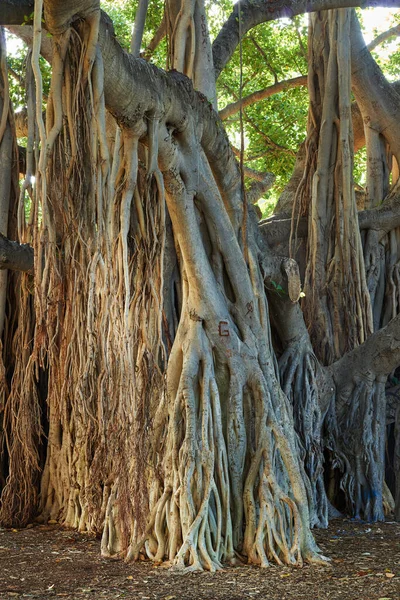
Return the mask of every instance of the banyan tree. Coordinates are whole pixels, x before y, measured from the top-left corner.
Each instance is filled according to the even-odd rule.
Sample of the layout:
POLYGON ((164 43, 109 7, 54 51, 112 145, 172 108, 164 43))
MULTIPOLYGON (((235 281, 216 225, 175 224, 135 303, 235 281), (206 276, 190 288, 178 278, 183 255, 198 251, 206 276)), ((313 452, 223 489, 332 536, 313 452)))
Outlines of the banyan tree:
MULTIPOLYGON (((388 378, 400 364, 400 211, 398 184, 400 157, 400 97, 397 85, 387 81, 365 44, 355 11, 357 0, 240 1, 211 45, 204 0, 166 0, 163 29, 168 39, 168 70, 159 69, 139 55, 148 2, 139 1, 130 53, 121 49, 110 19, 95 0, 0 0, 0 22, 28 42, 25 87, 25 150, 17 145, 16 118, 9 94, 4 28, 0 48, 0 264, 0 524, 21 527, 36 519, 102 535, 102 554, 167 562, 181 568, 214 570, 241 560, 263 566, 325 561, 312 537, 312 527, 324 527, 338 509, 357 518, 380 521, 389 509, 400 515, 400 483, 390 490, 385 482, 386 423, 400 418, 388 378), (308 134, 299 151, 293 175, 280 198, 274 216, 261 222, 253 203, 274 179, 266 174, 249 187, 242 151, 238 160, 217 110, 216 80, 245 35, 259 23, 311 11, 308 46, 308 134), (357 208, 353 177, 353 150, 367 145, 367 193, 357 208), (44 97, 41 54, 51 65, 50 92, 44 97)), ((399 436, 391 450, 396 466, 400 456, 399 436)), ((381 5, 395 7, 399 2, 382 0, 381 5)))

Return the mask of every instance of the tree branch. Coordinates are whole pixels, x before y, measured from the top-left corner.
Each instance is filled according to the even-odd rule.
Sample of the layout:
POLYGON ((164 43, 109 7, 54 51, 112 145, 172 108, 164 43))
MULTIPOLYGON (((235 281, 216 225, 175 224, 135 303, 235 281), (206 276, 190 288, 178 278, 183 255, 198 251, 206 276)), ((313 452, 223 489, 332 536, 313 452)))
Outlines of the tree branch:
POLYGON ((374 379, 380 376, 384 377, 391 373, 400 363, 400 314, 389 322, 387 326, 381 329, 372 335, 362 344, 350 352, 346 353, 342 358, 327 368, 337 385, 347 381, 350 373, 355 377, 368 378, 374 379))
POLYGON ((392 37, 396 37, 400 35, 400 24, 399 24, 382 33, 379 35, 367 45, 367 47, 370 52, 376 48, 377 46, 386 41, 392 37))
POLYGON ((400 227, 400 198, 398 195, 388 203, 384 203, 377 208, 361 211, 358 216, 359 220, 359 226, 361 230, 371 229, 387 233, 396 228, 396 227, 400 227))
POLYGON ((292 17, 303 13, 336 8, 359 7, 379 7, 399 8, 400 0, 272 0, 267 2, 263 0, 244 0, 236 3, 231 14, 213 43, 213 54, 215 73, 217 79, 221 72, 232 56, 239 42, 239 9, 240 11, 240 23, 242 37, 255 26, 261 23, 284 17, 292 17))
MULTIPOLYGON (((30 47, 32 46, 33 36, 33 27, 30 25, 20 26, 22 25, 12 25, 6 27, 10 32, 18 37, 30 47)), ((52 39, 44 35, 43 34, 41 41, 41 47, 40 52, 43 57, 50 63, 52 62, 53 50, 52 39)), ((1 0, 0 1, 0 8, 1 6, 1 0)))
POLYGON ((400 161, 400 96, 395 88, 387 80, 366 46, 357 17, 353 10, 352 21, 351 66, 352 72, 352 88, 365 125, 380 133, 384 136, 399 164, 400 161))
POLYGON ((0 25, 20 25, 26 22, 26 19, 34 12, 34 0, 1 0, 0 5, 0 25))
POLYGON ((0 233, 0 270, 8 269, 16 271, 29 272, 33 270, 34 262, 34 255, 33 248, 28 244, 21 244, 15 241, 10 240, 0 233))
POLYGON ((223 121, 236 113, 242 108, 242 109, 261 100, 263 100, 277 93, 296 87, 307 85, 307 75, 306 75, 279 82, 275 84, 254 92, 236 102, 229 104, 219 111, 219 115, 223 121))
POLYGON ((165 11, 164 13, 161 22, 153 37, 149 43, 142 56, 147 60, 149 60, 158 46, 166 35, 166 24, 165 11))
MULTIPOLYGON (((371 229, 382 232, 383 235, 400 226, 400 199, 397 195, 387 203, 384 203, 376 208, 358 212, 359 229, 364 230, 371 229)), ((273 247, 288 241, 290 235, 292 218, 282 218, 278 213, 261 222, 259 226, 262 234, 270 246, 273 247)), ((297 234, 298 238, 306 238, 308 234, 308 226, 306 217, 301 217, 298 222, 298 227, 297 234)))
MULTIPOLYGON (((250 186, 246 193, 246 198, 248 203, 254 204, 271 188, 275 180, 275 174, 266 172, 261 175, 264 175, 263 179, 255 179, 250 186)), ((246 169, 245 171, 244 171, 246 176, 246 169)))

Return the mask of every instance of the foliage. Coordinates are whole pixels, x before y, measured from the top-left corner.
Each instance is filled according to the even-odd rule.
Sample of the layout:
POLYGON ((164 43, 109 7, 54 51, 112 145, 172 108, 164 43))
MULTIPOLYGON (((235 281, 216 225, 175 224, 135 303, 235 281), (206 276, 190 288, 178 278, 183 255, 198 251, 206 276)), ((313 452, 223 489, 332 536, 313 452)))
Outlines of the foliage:
MULTIPOLYGON (((27 52, 27 46, 19 38, 9 33, 7 35, 7 42, 8 52, 7 61, 9 72, 10 97, 15 111, 25 107, 26 101, 24 84, 26 68, 27 52)), ((50 66, 44 58, 39 59, 43 82, 43 91, 46 98, 50 88, 51 70, 50 66)), ((46 101, 44 97, 44 105, 46 101)))
MULTIPOLYGON (((245 37, 242 44, 242 66, 238 48, 217 82, 219 109, 253 92, 282 81, 307 73, 307 41, 308 17, 303 15, 290 19, 285 19, 263 24, 253 29, 245 37), (241 67, 243 82, 242 91, 239 84, 241 67)), ((275 204, 291 174, 297 149, 305 137, 308 103, 308 95, 306 87, 298 87, 277 94, 243 109, 243 122, 245 137, 245 163, 253 169, 273 172, 276 176, 275 186, 262 197, 259 204, 264 217, 271 215, 275 204)), ((103 0, 100 5, 112 18, 118 40, 125 49, 129 48, 137 3, 130 0, 103 0)), ((397 39, 392 38, 376 48, 373 54, 388 79, 393 80, 400 78, 400 46, 397 39)), ((207 1, 206 5, 211 39, 215 37, 233 8, 230 0, 207 1)), ((26 47, 22 42, 16 43, 17 38, 8 33, 10 50, 8 61, 9 66, 19 77, 24 78, 26 47)), ((149 4, 142 46, 144 50, 156 31, 162 19, 164 2, 158 1, 149 4)), ((224 123, 234 147, 240 148, 240 121, 238 112, 224 123)), ((10 76, 10 87, 14 110, 25 105, 25 94, 23 86, 10 76)), ((360 150, 355 157, 354 180, 363 187, 365 179, 365 152, 360 150)), ((151 61, 162 68, 166 66, 167 46, 165 38, 151 56, 151 61)), ((400 16, 393 11, 388 11, 386 23, 372 31, 373 38, 385 29, 400 23, 400 16)), ((44 92, 48 93, 50 82, 50 66, 41 58, 44 92)), ((357 11, 362 24, 367 19, 372 10, 357 11)))
MULTIPOLYGON (((306 88, 295 88, 280 93, 248 107, 243 112, 243 116, 246 138, 246 163, 253 168, 262 171, 273 171, 276 175, 276 183, 273 191, 268 194, 268 198, 276 200, 292 172, 296 152, 299 145, 305 137, 308 99, 306 88)), ((305 18, 297 18, 292 20, 283 19, 276 22, 263 24, 253 29, 245 38, 242 45, 243 57, 243 78, 242 97, 276 83, 307 73, 307 22, 305 18)), ((239 82, 241 66, 238 49, 218 81, 218 95, 220 108, 240 98, 239 82)), ((227 130, 234 143, 238 136, 239 126, 239 113, 227 122, 227 130)))
MULTIPOLYGON (((113 22, 117 38, 125 50, 129 50, 132 33, 132 29, 135 18, 137 3, 128 0, 118 0, 114 1, 106 0, 101 0, 101 8, 108 13, 113 22)), ((150 41, 162 19, 164 6, 164 2, 157 1, 155 2, 150 2, 147 15, 142 46, 143 50, 150 41)), ((157 53, 155 62, 159 66, 165 67, 165 48, 163 52, 157 53)))

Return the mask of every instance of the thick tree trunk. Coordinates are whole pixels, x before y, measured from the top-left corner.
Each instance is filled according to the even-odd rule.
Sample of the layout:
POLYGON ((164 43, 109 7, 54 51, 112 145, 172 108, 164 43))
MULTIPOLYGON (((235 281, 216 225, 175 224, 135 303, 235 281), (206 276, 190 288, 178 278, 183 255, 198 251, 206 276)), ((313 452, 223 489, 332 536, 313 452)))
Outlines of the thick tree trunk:
MULTIPOLYGON (((47 0, 44 13, 53 41, 52 83, 44 125, 39 64, 42 18, 41 3, 36 3, 32 62, 36 83, 36 103, 28 103, 28 116, 34 108, 39 136, 31 128, 30 165, 36 164, 30 223, 22 219, 20 202, 19 242, 34 242, 34 286, 28 274, 22 275, 10 390, 5 395, 5 427, 9 473, 2 495, 0 519, 4 524, 24 523, 38 512, 40 520, 54 519, 67 526, 102 533, 102 554, 169 562, 180 568, 214 570, 241 557, 251 564, 300 564, 322 560, 309 526, 327 524, 328 503, 323 486, 321 424, 326 412, 340 424, 340 435, 332 428, 338 458, 345 457, 348 496, 356 514, 374 518, 381 517, 381 430, 383 378, 395 356, 385 357, 389 340, 397 339, 397 319, 374 341, 382 356, 368 360, 374 375, 364 380, 364 370, 356 371, 360 354, 349 354, 355 376, 345 378, 340 360, 327 371, 317 361, 298 303, 301 290, 296 263, 274 256, 260 235, 254 212, 245 202, 240 171, 219 118, 202 94, 196 93, 187 75, 209 96, 210 54, 198 51, 206 36, 203 2, 168 2, 173 71, 168 74, 121 51, 110 24, 95 2, 63 3, 47 0), (122 128, 108 150, 105 104, 122 128), (348 423, 359 423, 363 417, 364 433, 357 448, 351 438, 344 454, 348 423), (280 339, 279 363, 273 349, 266 289, 271 299, 275 335, 280 339), (48 419, 41 418, 46 398, 48 419), (354 407, 350 420, 346 402, 354 407), (336 412, 331 411, 336 390, 336 412)), ((307 184, 313 179, 310 213, 310 247, 306 299, 312 299, 312 287, 327 283, 333 297, 328 318, 339 331, 329 342, 326 363, 367 337, 369 326, 351 180, 351 148, 349 58, 342 40, 350 38, 348 12, 336 12, 320 22, 329 29, 328 42, 315 69, 314 110, 320 128, 309 136, 307 184), (351 280, 358 315, 351 324, 336 317, 343 309, 351 316, 349 293, 334 298, 335 288, 351 280), (328 248, 321 230, 333 220, 336 225, 328 248), (343 346, 341 334, 351 332, 351 345, 343 346), (321 202, 327 196, 335 202, 336 212, 321 202), (346 85, 334 87, 337 72, 346 85), (330 172, 327 157, 337 166, 330 172)), ((326 348, 316 340, 320 357, 326 348)))
MULTIPOLYGON (((271 561, 290 564, 320 559, 309 529, 312 501, 308 481, 298 455, 290 406, 278 383, 277 367, 271 344, 268 311, 254 217, 243 210, 242 183, 237 164, 215 113, 193 89, 187 78, 175 73, 168 77, 152 67, 123 55, 104 89, 122 128, 122 146, 116 145, 111 169, 105 134, 102 56, 96 49, 100 13, 91 3, 70 13, 55 2, 45 3, 47 24, 53 34, 54 49, 52 86, 44 129, 40 97, 41 81, 38 67, 41 21, 40 3, 35 9, 33 62, 37 91, 36 114, 39 126, 41 152, 37 162, 35 210, 41 209, 41 219, 34 236, 36 332, 31 364, 46 370, 48 379, 47 399, 49 428, 46 460, 41 480, 40 515, 83 530, 103 530, 102 552, 137 557, 140 551, 156 561, 169 559, 179 567, 216 569, 241 553, 249 561, 265 566, 271 561), (134 64, 137 70, 136 94, 126 102, 110 84, 123 85, 134 64), (70 27, 75 13, 85 20, 70 27), (173 299, 162 300, 165 289, 172 291, 173 299), (176 323, 167 323, 168 314, 176 323)), ((112 59, 105 49, 117 47, 104 27, 101 38, 108 68, 112 59)), ((14 515, 11 496, 3 497, 3 514, 14 515)), ((39 401, 31 388, 31 399, 38 411, 39 401)), ((13 385, 22 384, 22 373, 13 385)))

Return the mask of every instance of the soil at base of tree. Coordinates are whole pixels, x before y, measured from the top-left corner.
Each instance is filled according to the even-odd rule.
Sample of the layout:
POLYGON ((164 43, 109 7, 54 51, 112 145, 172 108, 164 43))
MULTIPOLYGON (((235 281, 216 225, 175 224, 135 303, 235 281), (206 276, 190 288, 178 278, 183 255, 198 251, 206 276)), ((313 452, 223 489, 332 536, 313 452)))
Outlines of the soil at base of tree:
POLYGON ((315 532, 318 543, 325 554, 332 559, 327 567, 305 565, 302 569, 272 566, 264 570, 254 567, 231 567, 215 574, 199 573, 182 575, 162 566, 155 566, 148 562, 125 564, 124 561, 101 558, 99 539, 52 525, 32 525, 25 529, 0 530, 0 599, 5 600, 12 597, 41 599, 60 598, 78 599, 86 598, 114 600, 118 598, 141 600, 238 600, 246 599, 291 600, 323 600, 327 599, 364 600, 400 600, 400 524, 391 522, 372 524, 355 522, 348 520, 333 520, 327 530, 319 530, 315 532))

